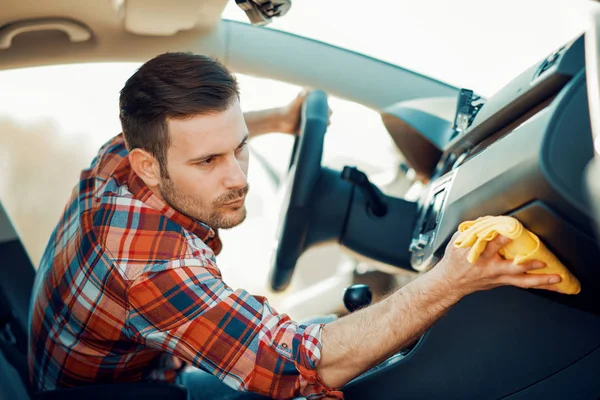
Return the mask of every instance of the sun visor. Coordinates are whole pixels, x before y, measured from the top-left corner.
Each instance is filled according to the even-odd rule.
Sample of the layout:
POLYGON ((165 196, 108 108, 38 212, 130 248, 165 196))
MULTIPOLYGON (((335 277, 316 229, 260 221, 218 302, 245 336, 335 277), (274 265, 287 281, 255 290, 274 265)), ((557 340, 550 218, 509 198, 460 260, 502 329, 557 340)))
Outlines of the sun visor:
POLYGON ((443 97, 413 100, 394 104, 384 109, 381 114, 383 123, 397 146, 404 156, 408 165, 414 169, 419 180, 428 181, 434 169, 442 154, 443 149, 450 139, 453 120, 456 107, 456 98, 447 98, 443 97))
POLYGON ((127 31, 138 35, 159 36, 170 36, 182 31, 198 28, 212 30, 220 20, 221 14, 227 3, 227 0, 182 0, 170 2, 159 0, 122 0, 117 2, 124 11, 124 24, 127 31))

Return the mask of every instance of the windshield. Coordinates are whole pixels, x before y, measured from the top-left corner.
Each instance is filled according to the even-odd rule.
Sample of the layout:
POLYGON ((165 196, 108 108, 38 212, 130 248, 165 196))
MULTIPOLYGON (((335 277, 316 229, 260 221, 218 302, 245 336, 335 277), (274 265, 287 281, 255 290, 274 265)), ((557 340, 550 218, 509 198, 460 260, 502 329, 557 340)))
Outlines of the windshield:
MULTIPOLYGON (((471 88, 483 96, 490 96, 527 68, 584 31, 585 0, 431 0, 427 1, 405 0, 379 0, 374 2, 338 0, 293 0, 290 12, 282 18, 275 18, 269 27, 325 42, 386 61, 459 87, 471 88)), ((224 18, 247 22, 245 14, 231 1, 223 13, 224 18)))

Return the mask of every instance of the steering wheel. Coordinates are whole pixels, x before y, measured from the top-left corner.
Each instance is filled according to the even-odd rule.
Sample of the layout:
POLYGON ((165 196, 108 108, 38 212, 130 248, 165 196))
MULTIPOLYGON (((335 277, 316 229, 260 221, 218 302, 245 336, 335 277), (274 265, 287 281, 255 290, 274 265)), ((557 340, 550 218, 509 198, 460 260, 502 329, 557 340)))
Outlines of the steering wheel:
POLYGON ((280 188, 283 201, 276 236, 275 248, 271 262, 270 283, 273 290, 278 291, 284 290, 290 282, 297 260, 304 250, 309 223, 310 204, 313 191, 320 177, 324 137, 327 130, 329 115, 329 110, 326 93, 320 90, 315 90, 307 94, 302 107, 299 135, 296 139, 291 157, 289 170, 286 177, 282 182, 280 188))

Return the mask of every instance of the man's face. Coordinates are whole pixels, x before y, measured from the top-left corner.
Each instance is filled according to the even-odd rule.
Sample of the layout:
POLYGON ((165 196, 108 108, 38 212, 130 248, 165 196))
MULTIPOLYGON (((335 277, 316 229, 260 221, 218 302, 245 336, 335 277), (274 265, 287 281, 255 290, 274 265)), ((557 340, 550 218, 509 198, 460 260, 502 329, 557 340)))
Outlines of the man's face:
POLYGON ((249 153, 247 146, 248 130, 238 101, 236 100, 227 110, 213 114, 193 116, 187 119, 168 119, 167 124, 171 142, 167 154, 167 169, 170 177, 161 179, 159 187, 163 199, 176 210, 215 229, 226 229, 238 225, 245 219, 246 211, 244 203, 248 188, 247 177, 249 153))

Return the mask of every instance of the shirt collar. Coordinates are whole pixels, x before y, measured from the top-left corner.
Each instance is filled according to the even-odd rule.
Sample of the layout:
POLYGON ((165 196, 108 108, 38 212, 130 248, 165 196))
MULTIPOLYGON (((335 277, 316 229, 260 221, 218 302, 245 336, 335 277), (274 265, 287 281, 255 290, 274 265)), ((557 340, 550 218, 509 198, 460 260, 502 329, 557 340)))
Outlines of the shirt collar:
POLYGON ((125 178, 128 189, 133 196, 147 205, 159 211, 164 215, 185 229, 193 233, 212 249, 216 255, 222 250, 222 244, 217 231, 213 229, 204 223, 191 218, 181 213, 173 208, 153 192, 133 170, 130 165, 128 157, 125 157, 115 171, 115 175, 120 175, 125 178))

